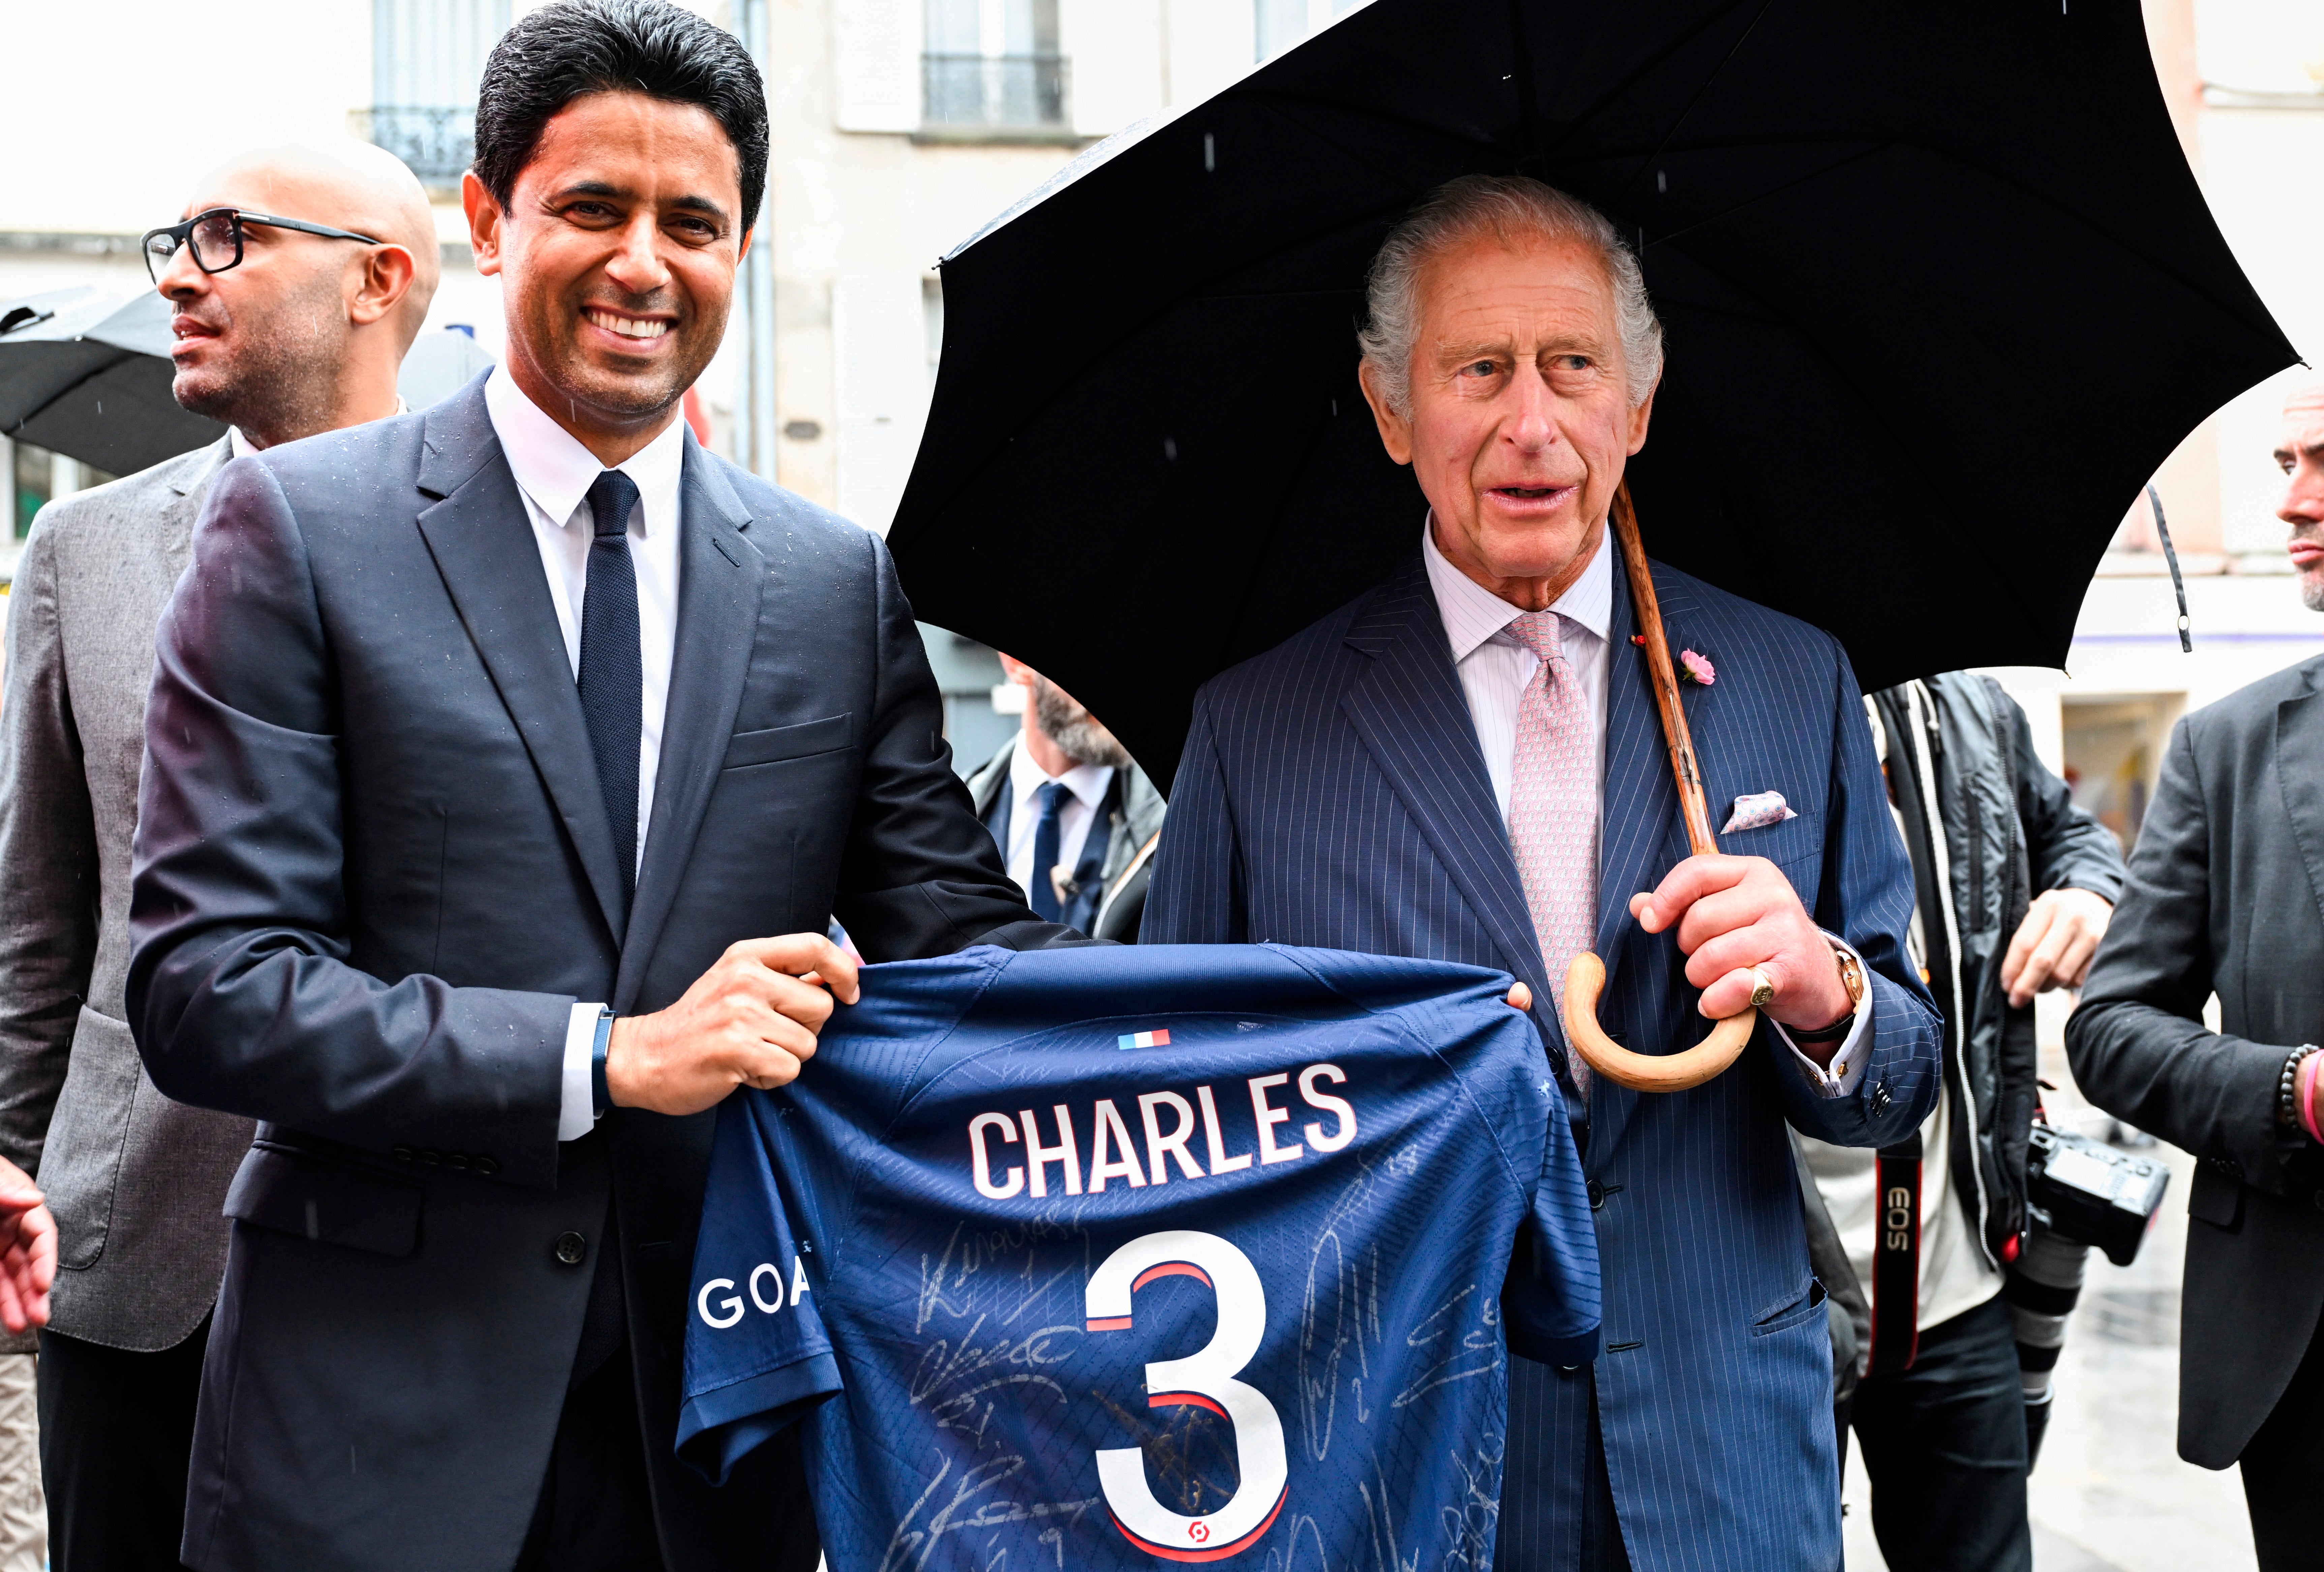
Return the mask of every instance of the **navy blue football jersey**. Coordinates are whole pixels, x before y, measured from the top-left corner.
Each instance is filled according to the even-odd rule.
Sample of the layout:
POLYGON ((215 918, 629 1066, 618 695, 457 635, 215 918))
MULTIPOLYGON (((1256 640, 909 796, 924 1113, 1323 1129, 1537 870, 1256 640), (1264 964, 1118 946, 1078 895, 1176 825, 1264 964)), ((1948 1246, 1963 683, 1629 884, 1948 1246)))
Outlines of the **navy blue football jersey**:
POLYGON ((862 1003, 837 1010, 801 1078, 779 1092, 742 1091, 722 1105, 690 1292, 679 1454, 715 1480, 769 1436, 800 1422, 821 1532, 835 1572, 964 1567, 1130 1567, 1243 1557, 1257 1566, 1491 1566, 1510 1351, 1569 1366, 1595 1357, 1600 1312, 1595 1236, 1565 1112, 1533 1025, 1504 1002, 1507 976, 1454 965, 1268 945, 975 951, 864 970, 862 1003))

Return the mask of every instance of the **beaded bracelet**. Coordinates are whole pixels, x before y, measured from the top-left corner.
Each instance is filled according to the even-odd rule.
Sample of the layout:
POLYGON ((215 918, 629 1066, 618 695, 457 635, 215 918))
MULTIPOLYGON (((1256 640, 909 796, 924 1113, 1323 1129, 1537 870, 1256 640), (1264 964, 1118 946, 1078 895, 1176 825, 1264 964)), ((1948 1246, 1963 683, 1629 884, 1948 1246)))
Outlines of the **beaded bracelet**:
POLYGON ((2301 1124, 2301 1112, 2297 1096, 2299 1066, 2310 1055, 2319 1051, 2316 1046, 2303 1044, 2289 1051, 2280 1074, 2276 1113, 2276 1122, 2279 1127, 2289 1129, 2301 1124))

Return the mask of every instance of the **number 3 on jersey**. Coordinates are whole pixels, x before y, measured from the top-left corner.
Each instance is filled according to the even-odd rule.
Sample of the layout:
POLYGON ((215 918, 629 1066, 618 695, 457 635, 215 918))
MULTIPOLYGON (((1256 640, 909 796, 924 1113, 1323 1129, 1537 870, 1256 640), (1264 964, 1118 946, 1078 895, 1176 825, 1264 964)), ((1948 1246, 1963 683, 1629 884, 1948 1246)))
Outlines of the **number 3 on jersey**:
POLYGON ((1159 1277, 1191 1276, 1212 1289, 1216 1303, 1216 1331, 1205 1347, 1185 1358, 1148 1363, 1145 1367, 1149 1408, 1198 1405, 1229 1419, 1234 1430, 1240 1484, 1235 1495, 1213 1513, 1198 1517, 1181 1515, 1157 1502, 1146 1478, 1142 1452, 1135 1447, 1096 1451, 1101 1489, 1118 1528, 1142 1550, 1177 1561, 1210 1561, 1231 1556, 1251 1546, 1272 1525, 1287 1493, 1285 1442, 1277 1411, 1264 1393, 1235 1378, 1259 1349, 1266 1322, 1264 1288, 1254 1267, 1238 1247, 1216 1234, 1174 1229, 1142 1235, 1116 1249, 1095 1271, 1086 1290, 1087 1328, 1093 1333, 1130 1328, 1134 1292, 1159 1277))

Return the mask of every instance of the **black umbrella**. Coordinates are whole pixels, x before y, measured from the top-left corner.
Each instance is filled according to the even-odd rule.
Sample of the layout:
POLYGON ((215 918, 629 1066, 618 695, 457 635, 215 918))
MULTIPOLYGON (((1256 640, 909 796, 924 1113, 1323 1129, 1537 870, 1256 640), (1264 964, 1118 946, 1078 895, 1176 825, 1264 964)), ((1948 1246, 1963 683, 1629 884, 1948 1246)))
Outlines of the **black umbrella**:
POLYGON ((1416 545, 1424 503, 1408 474, 1386 458, 1354 379, 1363 271, 1387 228, 1421 193, 1463 171, 1532 172, 1600 206, 1635 240, 1670 338, 1650 442, 1630 468, 1643 537, 1654 555, 1838 633, 1868 686, 1978 663, 2060 664, 2091 570, 2128 503, 2183 434, 2228 398, 2296 358, 2221 239, 2175 140, 2135 6, 2080 0, 1923 0, 1871 7, 1833 0, 1378 0, 1202 106, 1108 140, 944 261, 945 348, 927 435, 890 540, 919 615, 1027 659, 1102 716, 1158 781, 1173 773, 1194 687, 1374 584, 1416 545))
POLYGON ((218 439, 226 427, 182 410, 171 396, 170 303, 148 288, 134 294, 83 286, 0 304, 0 434, 50 448, 115 474, 126 475, 218 439))
MULTIPOLYGON (((218 439, 227 428, 180 408, 173 398, 170 302, 150 289, 131 297, 84 286, 0 304, 0 433, 52 449, 115 474, 126 475, 218 439)), ((397 391, 412 410, 424 409, 460 390, 495 359, 466 329, 448 328, 420 333, 399 367, 397 391)))

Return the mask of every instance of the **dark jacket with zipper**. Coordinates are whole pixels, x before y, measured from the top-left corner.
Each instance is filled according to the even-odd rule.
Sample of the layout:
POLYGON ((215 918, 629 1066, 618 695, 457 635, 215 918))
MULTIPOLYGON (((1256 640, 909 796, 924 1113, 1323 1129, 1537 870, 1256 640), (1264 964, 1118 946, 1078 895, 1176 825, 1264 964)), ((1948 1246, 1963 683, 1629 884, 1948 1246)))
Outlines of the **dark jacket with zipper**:
POLYGON ((2035 894, 2070 886, 2117 902, 2126 876, 2123 855, 2111 833, 2071 800, 2070 789, 2034 756, 2024 712, 1993 680, 1955 671, 1923 680, 1917 707, 1903 684, 1872 696, 1891 739, 1889 775, 1914 865, 1932 992, 1949 1022, 1947 1086, 1956 1097, 1950 1161, 1955 1185, 1990 1261, 1997 1266, 2025 1224, 2025 1165, 2030 1126, 2038 1098, 2034 1011, 2010 1006, 2001 978, 2001 962, 2035 894), (1950 868, 1950 925, 1937 900, 1923 774, 1932 769, 1950 868))
MULTIPOLYGON (((2118 902, 2126 877, 2125 861, 2110 832, 2071 800, 2070 789, 2035 757, 2023 711, 1992 679, 1954 671, 1880 690, 1869 696, 1888 738, 1887 778, 1913 863, 1929 985, 1945 1021, 1945 1094, 1953 1098, 1949 1162, 1954 1188, 1988 1262, 1997 1269, 2015 1255, 2014 1243, 2026 1226, 2026 1147, 2038 1097, 2034 1012, 2010 1004, 2001 979, 2002 960, 2035 894, 2074 887, 2118 902), (1941 899, 1933 834, 1941 830, 1949 875, 1941 899)), ((1814 1264, 1843 1303, 1855 1282, 1835 1238, 1814 1264)))

